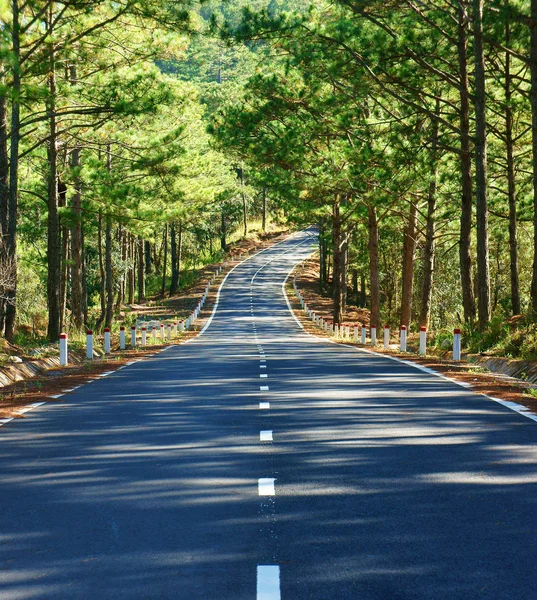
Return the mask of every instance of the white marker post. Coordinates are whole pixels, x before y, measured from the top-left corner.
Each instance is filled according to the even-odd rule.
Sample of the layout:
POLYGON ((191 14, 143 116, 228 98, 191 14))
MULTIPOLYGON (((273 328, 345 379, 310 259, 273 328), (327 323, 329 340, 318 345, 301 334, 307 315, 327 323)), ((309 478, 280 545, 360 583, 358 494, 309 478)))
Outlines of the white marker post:
POLYGON ((132 326, 131 329, 131 344, 132 348, 135 348, 136 346, 136 326, 132 326))
POLYGON ((407 327, 404 325, 402 325, 400 331, 400 351, 402 352, 406 352, 407 350, 407 327))
POLYGON ((144 348, 147 344, 147 331, 146 327, 142 327, 142 330, 141 343, 144 348))
POLYGON ((461 330, 457 328, 458 329, 454 329, 453 352, 453 360, 458 361, 462 360, 461 359, 461 330))
POLYGON ((172 333, 172 327, 170 323, 168 323, 167 326, 167 340, 170 341, 171 341, 172 333))
POLYGON ((358 323, 354 323, 354 342, 357 343, 358 343, 359 340, 358 335, 358 327, 359 327, 358 323))
POLYGON ((426 327, 421 327, 420 330, 420 339, 419 354, 422 355, 426 355, 426 327))
POLYGON ((334 326, 334 337, 338 338, 339 336, 339 325, 337 322, 334 326))
POLYGON ((173 326, 173 336, 176 337, 177 337, 178 333, 178 325, 177 321, 174 321, 173 326))
POLYGON ((160 327, 160 338, 161 342, 164 342, 165 336, 165 328, 164 324, 161 324, 160 327))
POLYGON ((156 326, 153 326, 152 329, 152 344, 156 344, 156 326))
POLYGON ((390 339, 390 329, 389 325, 385 325, 384 332, 384 338, 383 343, 384 341, 384 349, 389 349, 390 339))
POLYGON ((125 328, 124 326, 120 326, 120 348, 121 350, 125 350, 126 346, 125 335, 125 328))
POLYGON ((333 322, 329 321, 329 328, 330 336, 333 336, 334 334, 334 326, 333 322))
POLYGON ((179 332, 182 333, 183 333, 185 329, 184 323, 185 322, 181 320, 179 323, 179 332))
POLYGON ((86 358, 89 359, 93 359, 93 334, 92 330, 87 330, 86 333, 87 338, 86 339, 86 358))
POLYGON ((351 324, 347 323, 345 325, 345 333, 346 337, 350 337, 350 325, 351 324))
POLYGON ((376 336, 377 334, 375 325, 371 325, 370 329, 371 333, 371 344, 372 346, 376 346, 377 342, 376 336))
POLYGON ((366 344, 367 334, 367 330, 365 326, 363 324, 361 327, 361 342, 364 346, 366 344))
POLYGON ((61 333, 59 342, 60 348, 60 366, 67 366, 68 362, 68 341, 66 333, 61 333))
POLYGON ((105 327, 104 332, 104 353, 106 354, 110 354, 111 352, 111 348, 110 329, 105 327))

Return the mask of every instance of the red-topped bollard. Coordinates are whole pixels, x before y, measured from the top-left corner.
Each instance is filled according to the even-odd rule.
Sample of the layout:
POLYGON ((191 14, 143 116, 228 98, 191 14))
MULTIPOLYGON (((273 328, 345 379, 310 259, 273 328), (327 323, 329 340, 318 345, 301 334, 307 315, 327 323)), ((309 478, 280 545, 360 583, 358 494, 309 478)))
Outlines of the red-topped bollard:
POLYGON ((402 352, 406 352, 407 350, 407 327, 403 324, 400 329, 400 351, 402 352))
POLYGON ((354 323, 354 342, 357 343, 358 343, 359 339, 359 332, 358 334, 359 325, 358 323, 354 323))
POLYGON ((110 329, 105 327, 104 332, 104 353, 106 354, 110 354, 111 352, 111 340, 110 329))
POLYGON ((135 348, 136 346, 136 326, 132 326, 131 329, 131 344, 132 348, 135 348))
POLYGON ((120 348, 121 350, 125 350, 126 346, 125 335, 125 328, 124 326, 120 326, 120 348))
POLYGON ((147 344, 147 331, 146 327, 142 327, 141 342, 142 346, 144 346, 144 348, 147 344))
POLYGON ((376 346, 377 342, 377 338, 376 325, 371 325, 370 329, 371 333, 371 344, 372 346, 376 346))
POLYGON ((361 342, 364 346, 366 344, 367 336, 367 331, 366 326, 362 324, 361 329, 361 342))
POLYGON ((419 354, 422 355, 426 355, 426 327, 422 326, 421 328, 420 326, 420 339, 419 354))
POLYGON ((455 329, 454 329, 453 352, 453 360, 458 361, 462 360, 461 359, 461 331, 459 328, 455 329))
POLYGON ((68 362, 68 339, 66 333, 61 333, 59 342, 60 348, 60 366, 67 366, 68 362))
POLYGON ((86 358, 89 359, 93 359, 93 334, 92 330, 87 330, 86 333, 86 358))

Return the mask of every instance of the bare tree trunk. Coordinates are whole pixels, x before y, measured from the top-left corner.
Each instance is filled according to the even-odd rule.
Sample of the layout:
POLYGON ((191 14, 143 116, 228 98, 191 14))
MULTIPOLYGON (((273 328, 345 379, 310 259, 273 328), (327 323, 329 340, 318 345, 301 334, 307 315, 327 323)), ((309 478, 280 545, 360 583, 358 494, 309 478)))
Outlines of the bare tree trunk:
POLYGON ((5 337, 9 342, 13 342, 16 314, 16 282, 17 260, 17 232, 18 210, 18 183, 20 128, 20 98, 21 88, 20 65, 20 6, 18 0, 12 0, 11 4, 12 10, 12 28, 11 28, 13 72, 11 111, 11 122, 9 172, 8 213, 7 235, 5 239, 5 244, 7 259, 14 271, 15 277, 15 286, 6 294, 7 300, 5 323, 5 337))
POLYGON ((241 189, 242 202, 243 214, 243 232, 245 238, 248 233, 247 210, 247 204, 246 195, 244 191, 244 171, 242 166, 239 171, 240 175, 241 189))
POLYGON ((530 67, 531 81, 530 98, 532 117, 532 167, 533 171, 532 175, 533 193, 533 239, 534 243, 533 272, 531 287, 531 305, 534 316, 537 315, 537 0, 531 0, 530 48, 530 67))
POLYGON ((262 198, 262 226, 263 232, 266 232, 267 220, 267 199, 266 186, 263 187, 262 198))
POLYGON ((477 235, 477 265, 478 287, 478 324, 481 331, 485 329, 491 319, 489 247, 488 222, 488 191, 487 168, 486 112, 485 65, 482 24, 483 8, 483 0, 473 0, 473 19, 475 66, 475 117, 476 127, 475 140, 476 162, 476 213, 477 235))
POLYGON ((333 203, 332 209, 333 247, 333 310, 333 315, 334 323, 341 323, 343 316, 342 289, 341 285, 342 281, 342 275, 341 271, 342 263, 341 257, 342 249, 342 238, 340 208, 340 201, 337 196, 333 203))
MULTIPOLYGON (((56 87, 55 64, 55 50, 51 43, 49 51, 49 68, 48 81, 49 95, 47 103, 47 110, 49 114, 49 135, 47 152, 48 168, 48 207, 47 264, 48 268, 47 287, 48 315, 48 329, 47 334, 50 341, 54 342, 59 339, 60 329, 60 297, 61 277, 60 273, 61 263, 58 200, 57 142, 57 122, 55 114, 56 87)), ((52 5, 49 11, 49 23, 53 22, 52 5)))
POLYGON ((473 192, 471 155, 470 120, 470 98, 468 76, 467 38, 466 33, 468 22, 467 12, 468 0, 461 0, 459 14, 458 37, 458 54, 460 78, 460 141, 461 147, 460 162, 462 181, 460 233, 460 242, 459 251, 464 317, 466 322, 471 322, 475 320, 476 315, 475 298, 473 286, 471 247, 473 192))
POLYGON ((138 241, 138 302, 140 303, 145 301, 145 266, 144 262, 145 248, 143 239, 139 238, 138 241))
POLYGON ((162 273, 162 277, 161 296, 164 296, 166 289, 166 276, 167 266, 168 244, 168 225, 166 222, 165 226, 163 240, 164 251, 162 273))
MULTIPOLYGON (((82 239, 82 206, 81 183, 80 176, 76 172, 75 177, 75 192, 72 199, 73 218, 73 222, 71 230, 71 257, 72 261, 71 268, 71 317, 74 327, 78 330, 82 329, 84 318, 83 309, 82 258, 83 254, 82 239)), ((81 164, 80 159, 80 148, 74 148, 71 152, 70 158, 71 168, 76 171, 80 169, 81 164)))
POLYGON ((221 229, 220 236, 221 244, 221 248, 225 253, 227 250, 227 228, 225 212, 224 207, 222 207, 221 218, 221 229))
MULTIPOLYGON (((60 302, 60 331, 63 331, 65 323, 65 318, 67 303, 67 295, 69 263, 69 228, 62 224, 61 216, 59 220, 60 228, 60 244, 61 250, 60 273, 60 290, 59 294, 60 302)), ((58 197, 59 201, 59 207, 64 208, 67 202, 66 200, 67 188, 65 184, 60 181, 58 185, 59 189, 58 197)))
POLYGON ((414 258, 416 246, 417 207, 415 202, 411 201, 409 207, 409 213, 407 222, 404 230, 403 253, 402 286, 401 324, 409 328, 412 316, 413 282, 414 268, 414 258))
MULTIPOLYGON (((511 64, 511 56, 508 50, 505 54, 505 114, 507 169, 509 213, 509 232, 510 266, 511 300, 512 314, 517 316, 521 311, 521 306, 519 282, 518 252, 517 239, 517 210, 514 154, 513 131, 512 89, 511 64)), ((506 47, 510 47, 510 26, 509 17, 506 17, 505 32, 505 41, 506 47)), ((508 7, 508 0, 505 0, 506 7, 508 7)))
POLYGON ((128 232, 128 245, 129 251, 130 267, 128 273, 128 304, 131 305, 134 303, 135 289, 135 249, 134 236, 128 232))
POLYGON ((370 321, 371 325, 375 325, 379 329, 381 325, 380 320, 380 293, 379 270, 379 241, 378 224, 376 210, 375 206, 368 206, 368 230, 369 236, 368 243, 370 262, 370 287, 371 294, 370 321))
MULTIPOLYGON (((435 264, 435 239, 436 231, 435 220, 436 204, 437 200, 438 162, 439 126, 438 121, 434 120, 432 124, 432 141, 430 157, 431 170, 428 194, 425 243, 424 254, 424 267, 420 314, 419 323, 420 327, 428 327, 430 318, 432 298, 433 281, 435 264)), ((440 103, 437 99, 436 106, 436 114, 440 114, 440 103)))
POLYGON ((100 282, 99 292, 100 294, 100 304, 101 312, 96 324, 96 330, 99 331, 106 317, 106 280, 105 261, 103 253, 103 222, 102 209, 99 209, 98 220, 98 256, 99 260, 100 282))
MULTIPOLYGON (((114 286, 112 262, 112 225, 110 215, 107 215, 106 219, 105 246, 106 288, 106 309, 104 325, 108 328, 112 328, 114 300, 114 286)), ((107 167, 108 173, 111 173, 112 166, 111 161, 111 145, 107 144, 107 167)))
MULTIPOLYGON (((9 191, 9 166, 8 149, 7 100, 7 96, 4 94, 0 96, 0 261, 3 269, 9 269, 6 250, 6 240, 8 233, 8 213, 9 191)), ((0 298, 0 336, 4 329, 6 304, 4 298, 0 298)), ((0 80, 3 85, 5 84, 5 79, 3 75, 3 68, 0 67, 0 72, 2 76, 0 80)), ((8 290, 3 290, 4 293, 8 290)))
POLYGON ((177 266, 177 247, 176 224, 172 222, 170 233, 170 240, 171 262, 171 279, 169 292, 170 296, 176 293, 178 285, 179 274, 177 266))
POLYGON ((87 283, 87 274, 86 255, 84 245, 84 230, 82 227, 81 232, 81 237, 82 259, 82 302, 83 322, 88 324, 88 306, 87 283))

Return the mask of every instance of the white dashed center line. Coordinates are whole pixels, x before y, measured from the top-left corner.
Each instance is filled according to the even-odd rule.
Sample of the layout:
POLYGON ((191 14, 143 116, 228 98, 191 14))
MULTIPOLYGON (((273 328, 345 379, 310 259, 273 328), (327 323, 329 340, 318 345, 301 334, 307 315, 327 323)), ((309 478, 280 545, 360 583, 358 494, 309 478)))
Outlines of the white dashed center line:
POLYGON ((269 391, 269 386, 260 386, 260 391, 269 391))
POLYGON ((260 378, 268 378, 268 375, 266 374, 260 374, 260 378))
POLYGON ((265 431, 260 431, 260 441, 263 442, 269 442, 273 441, 273 434, 272 430, 263 430, 265 431))
POLYGON ((258 565, 257 570, 257 591, 256 600, 281 600, 280 583, 280 567, 276 565, 258 565))
POLYGON ((258 488, 259 496, 275 496, 275 478, 260 478, 258 481, 258 488))
POLYGON ((259 409, 266 410, 270 409, 270 403, 268 402, 262 402, 260 403, 259 404, 259 409))

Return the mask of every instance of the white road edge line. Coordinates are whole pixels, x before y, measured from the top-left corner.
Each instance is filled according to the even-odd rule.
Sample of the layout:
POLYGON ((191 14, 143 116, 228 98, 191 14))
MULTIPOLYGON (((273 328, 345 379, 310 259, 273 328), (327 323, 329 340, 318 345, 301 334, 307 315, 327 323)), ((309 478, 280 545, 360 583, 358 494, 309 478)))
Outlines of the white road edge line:
POLYGON ((412 367, 416 369, 437 377, 466 389, 469 392, 478 396, 494 401, 515 412, 536 422, 537 422, 537 415, 533 413, 526 407, 517 403, 504 400, 483 394, 479 394, 470 389, 471 384, 450 378, 432 369, 416 363, 385 354, 376 352, 365 348, 359 348, 345 344, 340 344, 328 338, 321 338, 311 333, 307 332, 302 324, 295 314, 290 303, 285 287, 287 282, 296 266, 295 264, 288 273, 282 284, 282 291, 290 313, 298 325, 307 335, 311 337, 318 343, 324 342, 344 346, 360 353, 361 352, 392 360, 412 367))
POLYGON ((256 600, 281 600, 280 581, 280 567, 277 565, 257 565, 257 587, 256 600))

